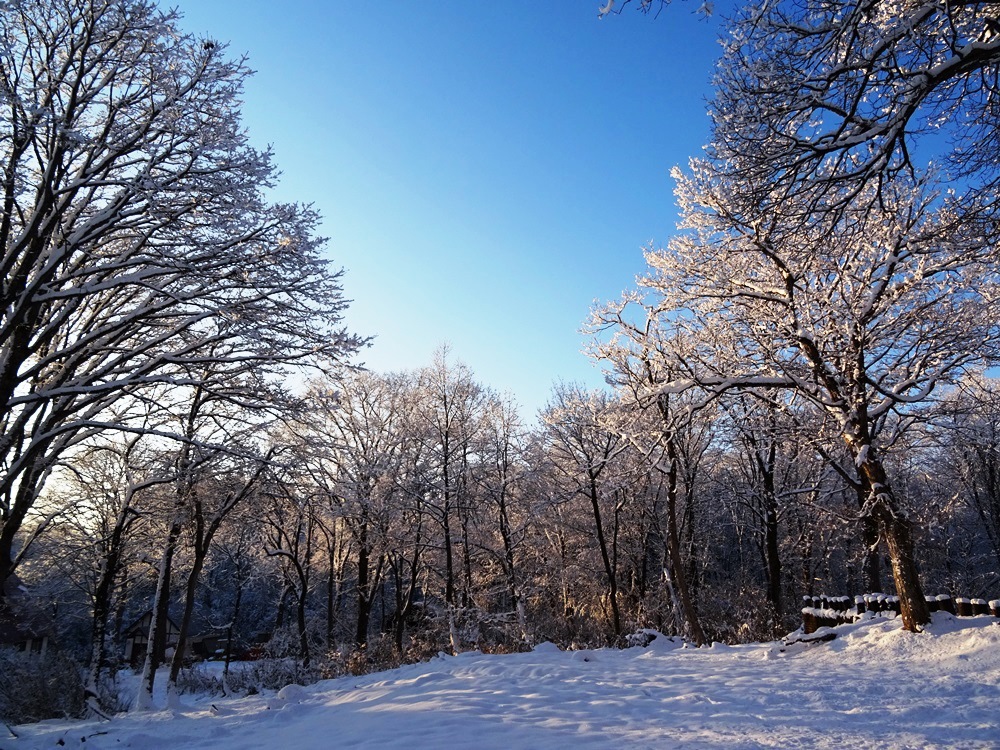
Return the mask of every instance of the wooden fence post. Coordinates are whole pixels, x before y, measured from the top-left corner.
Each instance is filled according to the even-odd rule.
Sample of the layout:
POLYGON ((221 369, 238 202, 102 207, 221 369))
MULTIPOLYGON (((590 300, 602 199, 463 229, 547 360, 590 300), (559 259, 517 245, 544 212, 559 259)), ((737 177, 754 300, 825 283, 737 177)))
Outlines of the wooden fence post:
MULTIPOLYGON (((851 598, 846 596, 835 597, 826 595, 816 596, 803 596, 802 620, 804 634, 812 634, 821 627, 834 626, 858 621, 865 612, 891 612, 897 617, 900 613, 900 601, 898 596, 874 593, 854 596, 853 600, 854 608, 851 610, 851 598)), ((1000 599, 988 601, 979 598, 973 599, 942 594, 925 596, 930 612, 942 611, 963 617, 989 614, 1000 619, 1000 599)))

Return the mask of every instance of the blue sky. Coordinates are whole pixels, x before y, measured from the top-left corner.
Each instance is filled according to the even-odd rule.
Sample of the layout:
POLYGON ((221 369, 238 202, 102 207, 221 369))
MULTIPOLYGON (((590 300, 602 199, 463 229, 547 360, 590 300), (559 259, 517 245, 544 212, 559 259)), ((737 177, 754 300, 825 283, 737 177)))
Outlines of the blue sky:
POLYGON ((579 330, 594 300, 616 298, 643 270, 642 247, 667 242, 677 221, 669 170, 699 152, 709 133, 705 107, 721 24, 694 14, 695 3, 677 2, 656 20, 633 12, 598 20, 596 0, 417 1, 288 0, 282 4, 252 0, 178 0, 185 29, 229 43, 231 55, 246 53, 256 73, 245 91, 244 121, 255 143, 273 145, 282 177, 276 198, 313 203, 323 216, 331 260, 345 268, 345 294, 353 301, 346 321, 355 332, 377 337, 361 358, 376 370, 413 369, 429 363, 434 349, 446 341, 485 385, 514 394, 528 418, 547 401, 553 383, 561 379, 598 387, 601 372, 580 352, 586 342, 579 330))

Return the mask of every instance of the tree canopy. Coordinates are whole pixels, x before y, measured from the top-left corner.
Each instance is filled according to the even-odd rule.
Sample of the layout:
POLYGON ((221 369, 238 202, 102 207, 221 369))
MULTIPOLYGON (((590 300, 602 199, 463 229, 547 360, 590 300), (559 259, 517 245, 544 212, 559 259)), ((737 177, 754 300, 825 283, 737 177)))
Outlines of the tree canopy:
POLYGON ((256 392, 285 365, 297 362, 329 367, 360 344, 339 322, 345 305, 337 272, 321 257, 322 241, 315 236, 317 217, 307 206, 271 204, 264 193, 277 177, 270 153, 252 148, 240 123, 239 98, 249 70, 244 61, 230 59, 223 44, 181 34, 175 14, 144 0, 57 0, 42 3, 12 0, 0 16, 0 245, 2 249, 0 302, 0 589, 14 567, 14 539, 54 464, 76 441, 103 429, 129 429, 127 399, 138 398, 154 384, 191 385, 256 392))

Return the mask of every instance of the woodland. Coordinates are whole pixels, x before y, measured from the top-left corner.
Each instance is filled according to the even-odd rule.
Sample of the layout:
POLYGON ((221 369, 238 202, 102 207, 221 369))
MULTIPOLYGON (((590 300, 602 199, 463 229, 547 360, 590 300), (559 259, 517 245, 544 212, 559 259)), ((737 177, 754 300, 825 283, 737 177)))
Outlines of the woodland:
MULTIPOLYGON (((122 711, 116 676, 131 667, 142 676, 131 709, 151 707, 154 681, 166 679, 170 696, 191 688, 192 658, 224 659, 229 692, 375 670, 460 651, 514 652, 548 640, 568 648, 622 645, 642 627, 680 636, 694 646, 769 640, 799 627, 802 596, 883 593, 898 595, 903 628, 917 632, 929 619, 926 596, 1000 597, 1000 397, 996 390, 1000 135, 1000 2, 771 0, 732 9, 710 103, 711 139, 705 154, 674 173, 684 223, 668 246, 648 248, 646 274, 619 299, 596 305, 586 323, 590 354, 607 372, 604 390, 560 383, 538 416, 528 419, 443 346, 422 369, 393 373, 370 372, 352 364, 365 340, 345 329, 342 278, 328 263, 312 209, 266 198, 278 175, 270 153, 252 148, 240 123, 239 98, 250 69, 221 43, 180 34, 177 14, 146 0, 9 0, 0 14, 0 238, 3 250, 0 325, 0 642, 0 717, 9 722, 122 711), (229 683, 230 659, 258 664, 249 684, 229 683)), ((628 0, 601 13, 644 13, 669 26, 667 3, 628 0)))

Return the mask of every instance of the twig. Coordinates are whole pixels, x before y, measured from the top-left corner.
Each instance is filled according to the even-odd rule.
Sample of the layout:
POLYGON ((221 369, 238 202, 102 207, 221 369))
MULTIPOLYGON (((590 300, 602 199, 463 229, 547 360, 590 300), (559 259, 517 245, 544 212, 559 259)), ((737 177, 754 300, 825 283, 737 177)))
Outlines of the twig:
POLYGON ((0 721, 6 728, 10 734, 14 739, 18 739, 19 736, 11 727, 6 721, 0 721))

